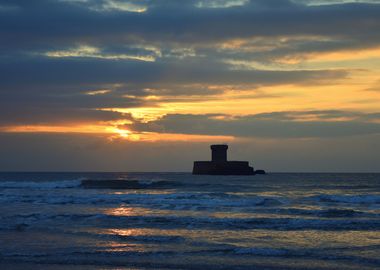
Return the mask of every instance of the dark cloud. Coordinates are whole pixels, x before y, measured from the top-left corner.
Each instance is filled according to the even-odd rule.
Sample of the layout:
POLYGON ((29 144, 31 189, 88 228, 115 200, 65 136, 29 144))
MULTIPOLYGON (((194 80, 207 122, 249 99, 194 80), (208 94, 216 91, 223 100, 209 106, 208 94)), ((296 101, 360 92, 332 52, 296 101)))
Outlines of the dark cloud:
POLYGON ((174 1, 147 1, 147 11, 142 13, 114 11, 95 11, 90 8, 98 6, 100 1, 91 1, 83 3, 59 1, 38 0, 30 1, 0 1, 0 5, 10 5, 20 7, 14 11, 4 12, 0 18, 0 31, 4 40, 1 46, 7 48, 11 45, 15 47, 26 48, 38 45, 43 47, 47 44, 53 46, 71 45, 77 42, 89 42, 101 44, 130 41, 145 41, 162 43, 175 42, 184 42, 188 45, 201 42, 214 42, 234 38, 245 38, 255 36, 312 35, 328 35, 347 37, 365 42, 378 38, 370 33, 378 29, 380 24, 378 16, 380 9, 379 5, 371 4, 353 4, 322 6, 305 6, 289 1, 270 0, 262 1, 251 1, 247 5, 225 9, 199 8, 195 6, 196 1, 183 1, 179 4, 174 1))
POLYGON ((58 107, 38 107, 26 106, 28 107, 19 106, 20 112, 9 106, 0 106, 0 126, 29 125, 59 125, 64 124, 68 125, 83 124, 83 123, 92 124, 101 121, 108 121, 124 119, 125 120, 131 119, 130 114, 124 114, 108 111, 101 111, 93 109, 58 107))
MULTIPOLYGON (((251 91, 250 97, 270 96, 271 93, 261 93, 259 87, 288 84, 305 86, 335 82, 350 75, 351 70, 330 69, 326 70, 270 70, 231 64, 230 60, 250 61, 265 65, 282 58, 313 53, 379 47, 380 35, 375 34, 380 28, 380 4, 359 3, 307 6, 300 1, 280 0, 254 0, 233 4, 221 0, 214 6, 210 1, 192 0, 147 0, 113 1, 120 4, 133 3, 120 9, 110 6, 107 0, 80 1, 58 0, 0 0, 0 125, 54 124, 105 121, 123 118, 133 120, 130 115, 96 110, 97 108, 158 106, 158 102, 145 100, 145 96, 156 95, 163 101, 195 101, 203 98, 216 99, 227 89, 251 91), (105 94, 89 95, 85 92, 107 89, 105 94), (242 44, 228 47, 232 40, 243 40, 242 44), (146 8, 145 12, 133 12, 140 8, 146 8)), ((302 112, 277 112, 238 117, 226 115, 189 115, 171 114, 153 122, 142 123, 135 120, 131 128, 137 131, 147 131, 215 135, 230 135, 249 138, 269 138, 289 142, 289 138, 326 138, 336 144, 350 136, 361 136, 380 133, 379 114, 321 110, 302 112)), ((179 153, 190 153, 186 165, 170 144, 162 146, 165 153, 174 153, 168 159, 170 166, 163 166, 165 161, 152 149, 143 148, 142 144, 126 142, 123 147, 106 145, 101 138, 73 137, 67 136, 6 134, 0 133, 1 152, 0 168, 44 169, 48 163, 51 169, 91 169, 105 162, 103 157, 112 157, 102 169, 120 170, 129 169, 185 168, 206 145, 181 146, 179 153), (26 159, 22 166, 18 166, 20 156, 26 159), (50 163, 51 152, 59 153, 50 163), (33 156, 45 147, 38 157, 33 156), (66 168, 60 166, 68 160, 66 168)), ((285 153, 297 148, 304 153, 317 153, 323 142, 305 148, 294 142, 282 148, 277 144, 285 153)), ((360 144, 369 150, 379 148, 371 136, 371 145, 353 140, 333 149, 336 153, 356 142, 355 150, 361 152, 360 144)), ((366 163, 370 162, 376 151, 372 150, 367 156, 366 163)), ((257 143, 258 148, 265 154, 264 148, 257 143)), ((370 90, 378 91, 375 84, 370 90)), ((278 165, 282 161, 272 161, 278 165)))
POLYGON ((187 84, 192 83, 224 84, 249 83, 254 83, 258 85, 265 85, 293 83, 295 84, 313 81, 318 82, 344 77, 347 73, 345 70, 318 70, 310 71, 306 70, 286 71, 251 70, 231 70, 217 62, 197 60, 193 61, 165 61, 153 63, 149 63, 137 61, 122 61, 96 60, 87 58, 71 59, 61 59, 34 58, 10 61, 3 60, 0 65, 0 85, 3 89, 14 84, 32 85, 35 84, 41 85, 46 84, 86 84, 127 83, 141 84, 166 82, 187 84))
MULTIPOLYGON (((119 107, 140 107, 146 105, 152 105, 153 101, 147 101, 140 98, 151 95, 164 96, 166 100, 171 100, 170 96, 215 96, 224 90, 207 89, 207 85, 249 85, 250 89, 264 85, 324 83, 347 76, 347 72, 343 70, 287 71, 237 70, 230 70, 225 66, 209 61, 159 61, 154 63, 128 60, 114 61, 88 58, 60 59, 56 58, 52 59, 35 57, 27 57, 22 59, 4 59, 0 64, 0 111, 4 112, 0 117, 11 115, 16 117, 24 112, 40 107, 48 114, 58 108, 79 112, 83 109, 89 109, 119 107), (112 92, 102 95, 85 95, 86 91, 108 88, 112 92), (146 91, 150 88, 155 90, 146 91)), ((1 122, 11 121, 7 116, 1 122)), ((62 119, 67 114, 62 114, 62 119)))
MULTIPOLYGON (((143 89, 156 88, 155 95, 168 97, 172 96, 215 95, 217 91, 208 89, 200 84, 237 85, 249 85, 250 90, 264 85, 327 83, 347 76, 349 71, 339 70, 320 70, 272 71, 255 69, 249 70, 228 64, 224 60, 232 59, 253 60, 265 63, 275 58, 302 52, 335 50, 349 47, 372 46, 378 41, 377 35, 371 34, 380 27, 379 17, 380 5, 352 4, 325 6, 308 6, 289 0, 252 0, 227 8, 198 7, 201 1, 146 0, 142 1, 113 1, 117 3, 130 3, 136 6, 146 7, 146 12, 139 13, 113 8, 107 8, 107 0, 79 1, 37 0, 33 1, 11 0, 0 0, 0 32, 2 39, 0 46, 0 104, 7 104, 6 114, 40 106, 45 108, 58 107, 67 110, 91 109, 101 107, 132 107, 146 105, 141 99, 125 98, 126 95, 139 97, 152 94, 143 89), (263 46, 278 45, 278 37, 297 37, 265 52, 246 51, 242 48, 231 51, 220 49, 220 42, 238 38, 262 38, 247 46, 263 46), (75 51, 84 44, 98 49, 97 55, 86 55, 61 58, 48 57, 45 53, 75 51), (87 90, 100 89, 113 84, 127 85, 107 95, 89 97, 81 94, 87 90), (155 63, 129 59, 118 60, 105 58, 117 55, 128 55, 138 57, 150 57, 155 63), (334 38, 318 41, 307 37, 320 35, 334 38), (182 87, 183 83, 194 87, 182 87)), ((218 1, 219 7, 229 1, 218 1)))
POLYGON ((380 119, 378 114, 364 114, 351 112, 337 111, 307 111, 305 112, 278 112, 262 114, 234 117, 226 115, 194 115, 174 114, 165 116, 158 120, 145 123, 136 122, 134 125, 128 125, 129 128, 139 131, 175 133, 212 135, 228 135, 240 137, 282 138, 308 138, 339 137, 359 135, 380 134, 380 123, 368 122, 369 119, 376 120, 380 119), (342 117, 349 119, 341 120, 342 117), (316 118, 310 120, 309 117, 316 118))
POLYGON ((16 125, 39 124, 78 123, 96 121, 104 121, 129 118, 127 116, 114 112, 99 111, 98 108, 117 107, 138 107, 150 104, 146 101, 131 97, 124 97, 124 92, 113 88, 108 85, 100 85, 101 89, 95 85, 68 85, 43 84, 39 85, 12 86, 0 89, 0 125, 16 125), (88 95, 93 91, 102 90, 103 89, 111 89, 110 92, 104 94, 88 95))

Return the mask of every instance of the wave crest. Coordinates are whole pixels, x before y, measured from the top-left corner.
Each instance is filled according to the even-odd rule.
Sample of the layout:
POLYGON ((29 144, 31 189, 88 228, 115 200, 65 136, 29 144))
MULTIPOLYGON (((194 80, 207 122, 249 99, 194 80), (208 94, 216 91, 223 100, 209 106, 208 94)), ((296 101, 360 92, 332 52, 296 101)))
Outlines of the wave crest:
POLYGON ((0 188, 5 189, 18 189, 22 188, 29 189, 47 189, 68 188, 74 188, 79 187, 81 183, 81 179, 77 179, 75 180, 51 181, 47 182, 47 181, 40 182, 22 181, 12 181, 0 182, 0 188))

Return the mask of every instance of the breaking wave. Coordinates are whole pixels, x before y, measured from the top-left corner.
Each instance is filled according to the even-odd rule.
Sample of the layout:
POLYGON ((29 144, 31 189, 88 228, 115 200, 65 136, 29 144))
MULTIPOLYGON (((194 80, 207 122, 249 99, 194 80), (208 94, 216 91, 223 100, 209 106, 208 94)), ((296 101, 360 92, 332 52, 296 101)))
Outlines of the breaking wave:
POLYGON ((274 207, 283 205, 287 203, 287 199, 285 198, 266 196, 251 196, 249 197, 219 193, 216 195, 212 193, 134 193, 133 191, 130 193, 99 193, 95 191, 90 192, 87 191, 73 194, 57 194, 42 193, 32 194, 34 193, 22 194, 8 193, 0 197, 0 202, 7 203, 13 203, 17 202, 26 203, 34 203, 54 205, 80 204, 97 205, 123 204, 136 205, 144 207, 151 207, 159 209, 174 209, 183 210, 187 208, 196 209, 200 207, 206 208, 239 207, 274 207))
POLYGON ((5 217, 1 218, 2 224, 8 224, 0 229, 25 230, 31 227, 44 227, 53 222, 53 224, 65 224, 69 221, 75 221, 77 225, 90 225, 92 224, 106 228, 112 225, 112 228, 149 228, 172 229, 212 229, 216 230, 225 229, 243 230, 260 229, 285 230, 301 230, 305 229, 335 231, 336 230, 372 230, 376 231, 380 230, 380 220, 367 218, 355 219, 342 219, 336 218, 332 219, 314 218, 227 218, 181 216, 158 216, 154 215, 138 216, 118 216, 103 214, 65 214, 56 215, 34 214, 30 215, 18 215, 5 217))
POLYGON ((322 194, 324 195, 320 195, 311 197, 311 199, 315 200, 319 202, 343 203, 354 204, 380 204, 380 195, 332 195, 328 195, 322 194))
POLYGON ((9 181, 1 182, 0 180, 0 188, 5 189, 49 189, 70 188, 74 188, 79 187, 81 183, 81 178, 76 180, 52 181, 35 182, 27 181, 9 181))

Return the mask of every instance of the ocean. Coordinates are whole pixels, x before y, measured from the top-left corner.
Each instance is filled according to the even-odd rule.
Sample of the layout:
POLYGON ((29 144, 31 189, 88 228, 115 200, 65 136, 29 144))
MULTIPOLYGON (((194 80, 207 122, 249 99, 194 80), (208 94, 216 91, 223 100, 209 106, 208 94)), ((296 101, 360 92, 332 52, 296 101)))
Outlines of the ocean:
POLYGON ((334 174, 280 173, 251 176, 194 176, 189 173, 0 173, 0 269, 236 269, 380 269, 380 174, 334 174), (124 179, 128 181, 139 181, 144 188, 137 190, 83 189, 80 185, 82 179, 124 179))

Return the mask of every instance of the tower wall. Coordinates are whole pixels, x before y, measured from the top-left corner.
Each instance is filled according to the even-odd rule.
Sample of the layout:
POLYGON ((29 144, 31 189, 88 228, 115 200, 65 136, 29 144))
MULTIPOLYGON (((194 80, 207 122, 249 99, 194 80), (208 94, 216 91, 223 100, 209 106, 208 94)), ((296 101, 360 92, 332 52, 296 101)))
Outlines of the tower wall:
POLYGON ((226 145, 211 145, 210 147, 212 151, 212 161, 217 162, 226 162, 227 160, 227 152, 228 146, 226 145))

